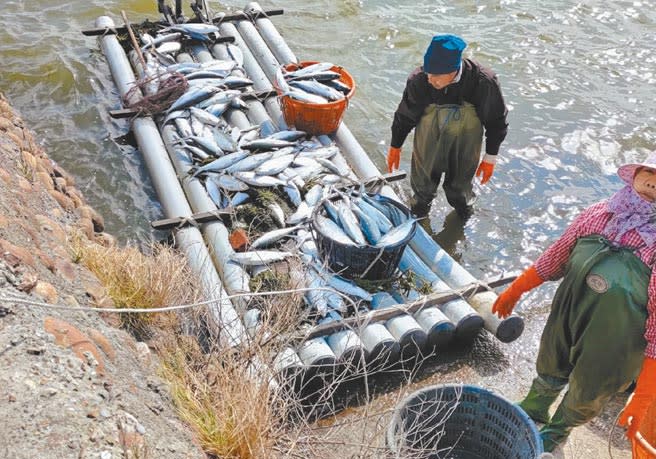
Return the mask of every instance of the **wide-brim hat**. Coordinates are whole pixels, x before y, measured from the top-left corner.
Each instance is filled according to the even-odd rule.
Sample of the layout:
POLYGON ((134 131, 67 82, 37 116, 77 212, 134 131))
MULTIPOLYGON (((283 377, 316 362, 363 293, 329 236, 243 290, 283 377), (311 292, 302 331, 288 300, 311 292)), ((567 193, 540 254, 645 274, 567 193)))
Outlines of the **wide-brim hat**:
POLYGON ((635 174, 638 168, 645 167, 656 170, 656 152, 649 155, 647 159, 643 162, 639 163, 631 163, 623 165, 618 168, 618 175, 626 184, 632 185, 635 174))

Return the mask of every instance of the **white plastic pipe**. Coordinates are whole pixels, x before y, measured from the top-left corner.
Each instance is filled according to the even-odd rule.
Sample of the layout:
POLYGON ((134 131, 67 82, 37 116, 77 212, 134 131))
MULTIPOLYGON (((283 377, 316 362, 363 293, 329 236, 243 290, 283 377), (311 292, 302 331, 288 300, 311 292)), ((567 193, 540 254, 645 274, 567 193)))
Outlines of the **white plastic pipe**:
MULTIPOLYGON (((186 256, 192 270, 197 273, 201 281, 206 298, 217 298, 216 302, 211 303, 208 309, 214 325, 209 330, 225 344, 231 346, 239 345, 247 339, 244 327, 226 293, 199 231, 192 226, 176 231, 176 245, 186 256)), ((176 172, 171 164, 156 125, 150 117, 138 117, 133 120, 132 128, 166 217, 190 217, 192 213, 177 179, 176 172)), ((112 34, 100 37, 100 45, 120 94, 123 98, 134 87, 136 79, 127 57, 116 36, 112 34)), ((101 28, 113 28, 114 24, 111 18, 103 16, 96 19, 96 27, 101 28)), ((133 92, 135 98, 141 96, 133 92)))

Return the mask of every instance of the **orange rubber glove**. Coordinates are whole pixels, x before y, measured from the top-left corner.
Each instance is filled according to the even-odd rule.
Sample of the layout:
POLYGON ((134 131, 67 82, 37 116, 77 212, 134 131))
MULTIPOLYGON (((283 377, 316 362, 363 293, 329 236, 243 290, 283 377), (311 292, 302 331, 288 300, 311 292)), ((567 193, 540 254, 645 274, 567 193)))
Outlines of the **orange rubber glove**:
POLYGON ((496 161, 496 155, 485 154, 481 162, 478 167, 476 172, 476 176, 480 178, 481 184, 484 184, 489 181, 493 174, 494 169, 496 161))
POLYGON ((634 437, 639 430, 640 424, 645 417, 652 403, 656 403, 656 359, 645 357, 642 369, 638 378, 636 388, 632 396, 626 405, 618 421, 619 426, 629 427, 626 434, 629 439, 634 437))
POLYGON ((399 168, 400 162, 401 148, 390 147, 388 152, 387 159, 388 172, 390 173, 399 168))
POLYGON ((519 300, 522 294, 542 284, 544 281, 537 272, 533 265, 527 269, 519 276, 499 295, 492 308, 492 312, 496 314, 503 320, 511 314, 516 304, 519 300))

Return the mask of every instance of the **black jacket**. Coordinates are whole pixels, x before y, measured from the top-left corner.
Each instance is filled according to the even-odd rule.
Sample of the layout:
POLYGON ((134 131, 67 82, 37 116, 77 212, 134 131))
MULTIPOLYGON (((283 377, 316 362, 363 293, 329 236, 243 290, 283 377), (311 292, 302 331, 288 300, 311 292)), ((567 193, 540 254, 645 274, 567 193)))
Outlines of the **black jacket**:
POLYGON ((498 80, 491 70, 470 59, 462 59, 462 73, 459 81, 440 90, 436 89, 428 83, 427 76, 421 67, 417 68, 408 78, 402 99, 395 113, 392 128, 391 146, 400 148, 410 132, 418 123, 423 114, 425 108, 431 103, 440 104, 462 104, 465 100, 473 105, 482 124, 485 129, 486 141, 485 153, 496 155, 502 142, 506 137, 508 125, 506 118, 507 110, 498 80))

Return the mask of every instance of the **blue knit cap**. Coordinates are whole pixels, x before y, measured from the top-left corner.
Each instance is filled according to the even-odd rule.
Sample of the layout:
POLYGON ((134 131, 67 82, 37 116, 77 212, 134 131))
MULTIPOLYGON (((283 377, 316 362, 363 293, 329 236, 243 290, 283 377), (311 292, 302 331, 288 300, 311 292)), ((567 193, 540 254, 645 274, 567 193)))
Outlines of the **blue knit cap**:
POLYGON ((434 35, 426 51, 424 58, 424 72, 431 74, 447 74, 458 70, 461 64, 462 52, 466 48, 466 43, 460 37, 449 34, 434 35))

